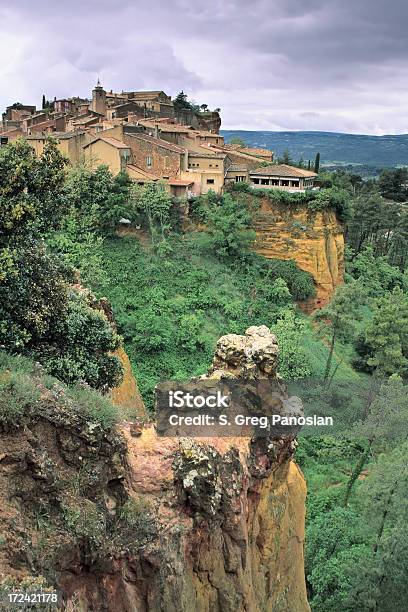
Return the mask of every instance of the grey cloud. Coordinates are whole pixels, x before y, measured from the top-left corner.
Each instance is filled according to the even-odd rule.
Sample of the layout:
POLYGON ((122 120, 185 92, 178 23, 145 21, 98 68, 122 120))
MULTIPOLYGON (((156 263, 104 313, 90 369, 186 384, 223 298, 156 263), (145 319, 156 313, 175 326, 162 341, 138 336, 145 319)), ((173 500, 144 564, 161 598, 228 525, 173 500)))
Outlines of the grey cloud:
POLYGON ((0 67, 0 106, 14 101, 18 95, 37 102, 43 90, 50 96, 88 95, 98 74, 107 88, 120 89, 161 87, 174 95, 182 88, 198 100, 223 108, 223 123, 229 127, 347 130, 381 132, 406 131, 405 112, 402 101, 406 98, 408 41, 405 30, 408 19, 408 4, 403 0, 279 0, 151 0, 77 0, 56 4, 50 0, 15 0, 7 10, 0 5, 0 29, 4 34, 3 40, 12 41, 15 48, 3 48, 0 37, 0 51, 10 55, 0 67))

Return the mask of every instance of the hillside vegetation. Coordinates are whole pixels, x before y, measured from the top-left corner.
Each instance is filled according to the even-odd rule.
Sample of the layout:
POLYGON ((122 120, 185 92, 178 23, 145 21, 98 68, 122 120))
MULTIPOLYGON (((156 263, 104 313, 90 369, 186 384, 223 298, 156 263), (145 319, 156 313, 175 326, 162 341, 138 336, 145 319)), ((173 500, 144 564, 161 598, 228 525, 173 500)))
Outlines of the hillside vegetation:
MULTIPOLYGON (((335 209, 344 222, 347 241, 346 278, 326 306, 309 317, 301 313, 297 303, 314 295, 313 279, 290 261, 268 260, 253 253, 252 206, 255 200, 245 186, 219 197, 212 193, 193 202, 190 232, 179 208, 159 183, 135 187, 125 175, 113 176, 105 166, 94 170, 82 165, 68 170, 52 142, 38 160, 27 143, 17 142, 0 149, 0 426, 8 433, 17 429, 23 437, 26 423, 37 425, 51 417, 53 432, 64 416, 79 425, 89 439, 91 460, 98 456, 101 441, 120 417, 106 398, 107 390, 121 381, 122 369, 114 353, 123 340, 132 362, 144 400, 152 414, 154 385, 161 379, 186 379, 204 372, 209 365, 217 338, 228 333, 242 334, 249 325, 268 325, 277 336, 281 350, 279 373, 301 386, 305 407, 313 413, 335 415, 336 427, 325 436, 300 436, 297 456, 309 483, 306 550, 308 595, 314 612, 393 612, 403 609, 408 599, 407 454, 408 406, 408 227, 406 174, 398 170, 387 170, 378 181, 363 181, 360 176, 343 172, 320 175, 321 192, 300 197, 270 193, 290 210, 298 206, 335 209), (126 217, 142 229, 117 233, 120 218, 126 217), (103 296, 110 299, 117 329, 104 308, 103 296)), ((57 516, 59 529, 73 529, 86 545, 109 546, 109 536, 91 530, 104 524, 105 516, 82 525, 81 512, 76 506, 57 516)), ((79 462, 70 438, 60 450, 79 462)), ((38 463, 42 463, 35 436, 29 436, 38 463)), ((86 474, 86 490, 93 493, 92 472, 86 474)), ((42 505, 38 506, 37 521, 44 521, 42 505)))

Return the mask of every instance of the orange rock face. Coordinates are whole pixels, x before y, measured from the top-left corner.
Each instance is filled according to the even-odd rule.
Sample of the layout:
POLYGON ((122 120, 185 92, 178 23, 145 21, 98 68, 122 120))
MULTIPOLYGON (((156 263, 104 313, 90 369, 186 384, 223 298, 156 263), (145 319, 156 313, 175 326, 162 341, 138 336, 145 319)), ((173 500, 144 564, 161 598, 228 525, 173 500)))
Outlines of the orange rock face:
POLYGON ((326 211, 314 212, 303 207, 293 208, 276 204, 265 198, 261 202, 260 208, 254 215, 254 226, 257 236, 255 247, 256 252, 268 258, 275 258, 295 261, 299 268, 312 274, 316 285, 317 297, 309 307, 319 307, 324 305, 331 297, 337 285, 343 283, 344 269, 344 237, 343 228, 334 211, 326 211))
POLYGON ((134 376, 131 367, 129 359, 123 348, 119 348, 115 354, 120 360, 124 370, 124 375, 123 380, 120 386, 112 389, 111 394, 112 403, 125 409, 125 411, 129 411, 129 418, 136 416, 143 418, 147 417, 147 413, 134 376))

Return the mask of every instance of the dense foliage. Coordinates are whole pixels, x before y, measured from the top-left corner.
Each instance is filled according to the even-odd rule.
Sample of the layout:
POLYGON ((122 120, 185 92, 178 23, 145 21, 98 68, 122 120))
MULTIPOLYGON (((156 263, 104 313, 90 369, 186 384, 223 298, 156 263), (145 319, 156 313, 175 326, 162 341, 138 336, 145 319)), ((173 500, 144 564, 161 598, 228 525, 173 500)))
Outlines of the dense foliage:
MULTIPOLYGON (((104 391, 119 382, 122 368, 112 354, 121 340, 98 306, 98 299, 81 285, 88 284, 97 296, 108 296, 147 407, 153 408, 153 388, 160 379, 185 379, 204 373, 210 364, 216 340, 226 333, 242 333, 251 325, 267 324, 276 335, 281 347, 279 373, 296 384, 307 383, 302 398, 313 413, 336 415, 337 436, 301 436, 297 457, 308 479, 306 568, 309 599, 314 612, 393 612, 404 608, 408 593, 406 508, 408 496, 407 459, 408 398, 408 220, 406 204, 406 172, 398 169, 384 171, 378 180, 363 180, 362 176, 344 171, 320 174, 321 190, 294 195, 270 189, 253 191, 239 183, 221 197, 211 193, 191 203, 192 231, 182 233, 179 209, 159 183, 135 187, 123 173, 114 177, 105 166, 93 169, 82 164, 69 169, 51 141, 47 143, 43 155, 37 158, 27 143, 19 142, 0 148, 0 403, 0 423, 23 424, 26 411, 41 410, 41 385, 65 398, 79 413, 106 428, 113 424, 117 415, 109 402, 87 386, 104 391), (294 302, 314 296, 314 281, 292 261, 269 260, 252 253, 252 217, 262 196, 288 208, 307 207, 310 215, 334 209, 346 228, 346 279, 328 304, 311 318, 301 313, 294 302), (133 225, 121 238, 116 230, 123 218, 133 225), (44 370, 69 384, 67 388, 44 374, 44 370)), ((184 94, 179 95, 180 108, 190 104, 184 94)))
POLYGON ((151 408, 153 387, 159 380, 175 378, 186 379, 206 371, 211 361, 215 343, 220 336, 229 333, 243 333, 248 326, 260 324, 276 325, 277 335, 290 337, 290 345, 282 359, 282 368, 288 370, 299 356, 296 372, 307 367, 308 359, 303 355, 301 340, 304 330, 293 310, 293 291, 297 298, 310 296, 315 291, 310 276, 296 267, 293 262, 266 260, 254 254, 248 257, 243 264, 232 259, 222 260, 209 254, 202 244, 202 235, 198 233, 184 238, 175 235, 169 240, 170 250, 165 258, 153 248, 143 246, 132 237, 108 240, 104 244, 104 263, 110 280, 99 288, 100 292, 106 294, 113 306, 115 317, 136 371, 139 386, 145 400, 151 408))
MULTIPOLYGON (((33 150, 26 142, 18 141, 0 150, 0 347, 14 353, 30 355, 43 364, 48 371, 68 383, 83 381, 96 388, 106 390, 120 382, 122 372, 119 360, 110 354, 119 346, 120 339, 91 295, 73 289, 74 271, 68 264, 48 249, 44 240, 51 232, 63 232, 63 228, 69 226, 68 217, 83 204, 81 196, 75 199, 65 180, 65 161, 51 140, 46 143, 43 154, 36 158, 33 150)), ((80 231, 71 242, 79 252, 80 231)), ((78 226, 86 224, 82 216, 78 226)), ((65 245, 68 239, 59 237, 65 245)), ((92 207, 93 197, 87 203, 92 207)))

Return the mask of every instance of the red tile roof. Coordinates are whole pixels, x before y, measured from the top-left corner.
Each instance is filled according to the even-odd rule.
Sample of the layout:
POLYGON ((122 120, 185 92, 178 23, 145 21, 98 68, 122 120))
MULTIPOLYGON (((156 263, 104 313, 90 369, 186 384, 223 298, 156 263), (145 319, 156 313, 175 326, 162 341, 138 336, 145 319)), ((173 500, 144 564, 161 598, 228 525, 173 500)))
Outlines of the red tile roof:
POLYGON ((318 175, 313 172, 299 168, 284 164, 276 164, 263 167, 261 167, 250 171, 250 175, 274 176, 279 177, 308 178, 316 177, 318 175))
POLYGON ((191 185, 195 182, 194 181, 184 180, 174 179, 170 179, 168 183, 172 186, 186 186, 186 187, 191 185))
POLYGON ((185 153, 185 149, 161 139, 156 138, 145 134, 141 134, 137 133, 133 134, 129 133, 130 134, 125 134, 129 137, 145 141, 155 145, 181 154, 185 153))

